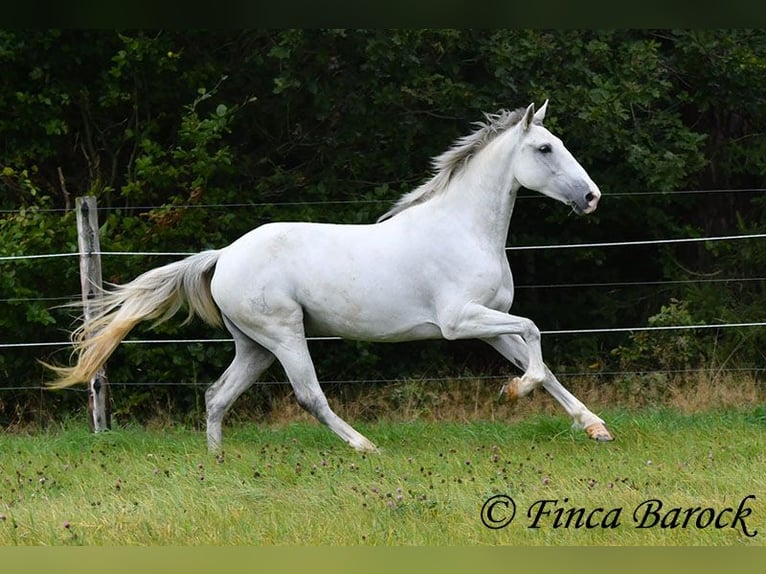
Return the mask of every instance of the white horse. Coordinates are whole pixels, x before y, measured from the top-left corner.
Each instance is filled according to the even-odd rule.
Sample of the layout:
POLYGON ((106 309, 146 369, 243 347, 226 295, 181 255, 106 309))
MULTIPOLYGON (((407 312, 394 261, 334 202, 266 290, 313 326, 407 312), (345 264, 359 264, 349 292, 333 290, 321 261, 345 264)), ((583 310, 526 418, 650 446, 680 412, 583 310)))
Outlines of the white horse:
POLYGON ((542 360, 539 330, 530 319, 509 314, 515 288, 505 250, 513 205, 520 187, 538 191, 570 206, 578 215, 594 212, 602 193, 558 138, 542 126, 548 101, 538 111, 531 106, 486 116, 486 121, 433 161, 435 173, 431 179, 403 197, 373 225, 346 225, 307 223, 272 223, 256 228, 223 249, 206 251, 144 273, 130 283, 117 287, 101 298, 96 316, 72 334, 79 362, 73 367, 53 367, 59 377, 53 388, 90 380, 134 325, 147 318, 161 323, 187 304, 190 318, 196 314, 209 324, 224 325, 235 339, 235 358, 221 377, 206 390, 207 440, 210 450, 221 448, 223 417, 236 399, 277 359, 283 367, 299 403, 357 451, 376 451, 375 445, 332 411, 317 379, 307 344, 306 334, 382 342, 443 338, 451 340, 475 338, 485 341, 524 372, 507 383, 500 392, 515 400, 541 385, 563 406, 577 428, 584 428, 596 441, 613 439, 601 419, 561 385, 542 360))

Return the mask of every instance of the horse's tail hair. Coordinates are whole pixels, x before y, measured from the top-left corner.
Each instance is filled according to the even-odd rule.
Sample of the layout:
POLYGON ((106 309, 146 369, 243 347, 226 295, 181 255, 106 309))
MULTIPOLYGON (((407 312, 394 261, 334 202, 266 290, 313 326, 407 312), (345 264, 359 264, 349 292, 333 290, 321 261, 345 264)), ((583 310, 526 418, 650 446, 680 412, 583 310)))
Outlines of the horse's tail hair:
POLYGON ((212 297, 210 283, 220 251, 209 250, 146 272, 127 284, 115 286, 90 302, 92 311, 88 320, 72 333, 73 355, 77 356, 76 365, 69 367, 46 365, 57 375, 57 379, 48 384, 52 388, 63 388, 77 383, 90 381, 134 326, 143 320, 154 320, 154 326, 164 322, 177 313, 185 303, 188 309, 187 323, 196 315, 207 323, 216 326, 222 326, 221 315, 212 297))

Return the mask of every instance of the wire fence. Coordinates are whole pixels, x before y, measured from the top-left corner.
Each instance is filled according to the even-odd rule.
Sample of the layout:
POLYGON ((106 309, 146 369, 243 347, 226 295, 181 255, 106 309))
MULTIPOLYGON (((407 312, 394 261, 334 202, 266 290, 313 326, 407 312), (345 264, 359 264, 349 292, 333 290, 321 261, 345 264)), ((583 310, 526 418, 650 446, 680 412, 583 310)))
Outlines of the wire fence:
MULTIPOLYGON (((588 243, 527 245, 506 247, 507 252, 537 250, 580 249, 599 249, 640 246, 761 240, 766 238, 766 234, 750 234, 588 243)), ((642 325, 601 328, 588 328, 549 330, 542 330, 541 335, 582 335, 612 333, 628 333, 677 330, 744 329, 766 327, 766 322, 761 321, 708 324, 655 326, 642 325)), ((516 285, 516 289, 569 288, 603 288, 716 283, 749 282, 764 281, 766 277, 758 275, 746 277, 706 277, 683 280, 569 283, 516 285)), ((325 205, 376 203, 391 203, 387 200, 341 200, 341 201, 240 203, 218 204, 192 204, 173 207, 184 208, 248 208, 268 206, 325 205)), ((232 338, 175 338, 171 339, 129 339, 122 342, 126 345, 201 344, 233 343, 232 338)), ((78 252, 27 254, 0 256, 0 262, 38 261, 48 259, 78 257, 78 252)), ((138 256, 143 257, 186 257, 194 252, 157 252, 137 251, 123 252, 101 251, 91 254, 106 257, 138 256)), ((29 348, 64 348, 70 345, 68 340, 37 342, 10 342, 0 343, 0 350, 9 350, 29 348)), ((16 297, 0 299, 0 303, 17 304, 36 302, 60 303, 77 300, 79 295, 50 297, 16 297)), ((671 192, 677 194, 746 193, 766 192, 762 187, 731 190, 683 190, 671 192)), ((663 192, 627 192, 609 195, 620 198, 637 197, 670 194, 663 192)), ((323 381, 323 384, 337 384, 391 382, 387 380, 351 380, 347 381, 323 381)), ((135 206, 127 208, 98 207, 99 211, 116 210, 151 210, 159 206, 135 206)), ((570 373, 562 376, 613 376, 627 373, 570 373)), ((3 386, 0 390, 36 390, 43 387, 18 386, 12 387, 3 386)), ((309 341, 340 340, 340 337, 312 337, 309 341)), ((162 385, 195 385, 199 383, 168 382, 163 380, 162 385)), ((65 210, 52 208, 38 210, 42 212, 61 212, 65 210)), ((472 380, 503 378, 499 377, 468 377, 472 380)), ((540 195, 519 196, 522 199, 536 198, 540 195)), ((722 369, 722 373, 738 369, 722 369)), ((127 387, 132 383, 116 383, 127 387)), ((745 369, 752 372, 766 369, 745 369)), ((1 215, 11 210, 0 210, 1 215)), ((265 383, 261 384, 282 384, 282 382, 265 383)), ((156 384, 154 382, 132 384, 156 384)), ((459 376, 450 380, 460 380, 459 376)))

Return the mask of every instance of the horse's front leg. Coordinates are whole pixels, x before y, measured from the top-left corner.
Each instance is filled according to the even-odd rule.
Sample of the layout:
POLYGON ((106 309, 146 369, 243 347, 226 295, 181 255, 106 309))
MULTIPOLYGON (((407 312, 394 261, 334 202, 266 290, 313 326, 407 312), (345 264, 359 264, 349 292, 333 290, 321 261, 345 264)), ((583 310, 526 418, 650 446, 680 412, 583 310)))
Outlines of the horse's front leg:
MULTIPOLYGON (((609 441, 614 440, 603 420, 592 412, 578 399, 560 383, 552 372, 546 366, 545 371, 545 378, 542 383, 544 387, 563 407, 572 418, 575 427, 584 429, 590 438, 600 441, 609 441)), ((524 369, 526 359, 528 352, 525 342, 519 336, 509 335, 484 340, 502 355, 518 367, 524 369)), ((523 382, 516 378, 504 385, 501 394, 513 399, 523 395, 523 382)))
POLYGON ((519 337, 523 343, 523 355, 511 361, 524 370, 522 377, 513 379, 505 389, 510 398, 518 398, 526 395, 541 384, 546 378, 546 369, 542 356, 540 331, 531 320, 492 309, 474 303, 470 303, 441 324, 442 333, 446 339, 467 339, 474 338, 486 340, 501 336, 512 335, 519 337))

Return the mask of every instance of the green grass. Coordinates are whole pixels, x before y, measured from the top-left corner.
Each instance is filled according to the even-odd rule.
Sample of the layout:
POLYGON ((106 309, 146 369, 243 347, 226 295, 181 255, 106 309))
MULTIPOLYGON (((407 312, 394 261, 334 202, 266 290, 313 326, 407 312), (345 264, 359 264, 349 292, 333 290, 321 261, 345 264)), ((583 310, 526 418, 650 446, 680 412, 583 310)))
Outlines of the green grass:
MULTIPOLYGON (((207 454, 202 432, 179 429, 152 431, 129 427, 93 436, 78 422, 36 434, 5 434, 0 437, 0 545, 688 545, 763 545, 766 535, 766 422, 763 411, 730 411, 685 415, 669 410, 618 410, 604 414, 618 440, 604 445, 589 441, 582 432, 572 432, 565 417, 541 415, 513 424, 494 422, 408 422, 359 424, 358 428, 381 447, 381 453, 362 456, 350 450, 324 427, 308 422, 266 426, 247 425, 225 428, 223 456, 207 454), (632 511, 645 500, 660 499, 666 511, 674 507, 710 507, 717 512, 738 506, 747 495, 757 496, 746 503, 752 510, 744 524, 756 537, 747 537, 740 526, 669 528, 636 529, 632 511), (551 510, 572 508, 599 509, 621 509, 615 528, 563 526, 566 513, 556 526, 554 512, 540 519, 540 528, 529 528, 528 509, 540 500, 558 500, 551 510), (506 528, 491 530, 481 524, 482 503, 495 494, 512 495, 517 507, 515 520, 506 528)), ((497 506, 495 516, 502 519, 506 506, 497 506)), ((728 512, 722 522, 730 522, 734 512, 728 512)))

